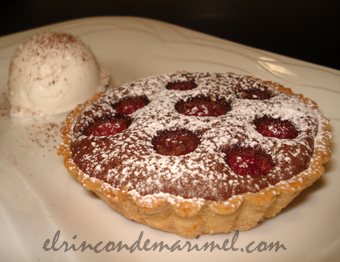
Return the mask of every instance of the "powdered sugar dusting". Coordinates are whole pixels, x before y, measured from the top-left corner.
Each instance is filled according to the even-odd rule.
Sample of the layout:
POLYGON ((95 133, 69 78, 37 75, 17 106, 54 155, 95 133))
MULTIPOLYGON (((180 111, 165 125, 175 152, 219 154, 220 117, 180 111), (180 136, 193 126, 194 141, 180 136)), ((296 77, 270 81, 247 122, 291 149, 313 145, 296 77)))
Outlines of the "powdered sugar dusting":
POLYGON ((79 117, 75 119, 71 147, 73 154, 73 160, 83 172, 89 176, 102 180, 114 188, 128 188, 131 195, 144 197, 146 203, 156 196, 162 196, 199 201, 199 199, 224 201, 235 195, 248 192, 258 192, 262 189, 293 177, 307 168, 314 151, 314 141, 319 138, 320 113, 314 108, 295 97, 278 91, 257 80, 232 74, 194 73, 180 73, 149 77, 120 87, 105 94, 85 109, 79 117), (93 122, 118 113, 111 106, 124 97, 146 96, 151 101, 148 105, 130 115, 133 120, 129 128, 118 134, 105 137, 84 136, 84 132, 93 122), (274 165, 270 173, 263 177, 240 176, 231 171, 225 160, 224 150, 232 147, 260 149, 270 156, 274 165), (200 140, 198 147, 191 153, 179 156, 166 156, 156 153, 151 142, 158 133, 165 130, 174 130, 178 128, 184 128, 198 135, 200 140), (223 98, 231 104, 231 110, 224 115, 213 117, 198 117, 179 114, 174 107, 176 103, 199 95, 208 96, 212 99, 223 98), (293 124, 299 133, 295 139, 280 139, 263 136, 257 132, 253 122, 256 117, 269 116, 276 119, 286 120, 293 124), (166 84, 177 81, 195 81, 196 89, 182 91, 166 89, 166 84), (261 92, 266 92, 266 97, 259 99, 261 92))

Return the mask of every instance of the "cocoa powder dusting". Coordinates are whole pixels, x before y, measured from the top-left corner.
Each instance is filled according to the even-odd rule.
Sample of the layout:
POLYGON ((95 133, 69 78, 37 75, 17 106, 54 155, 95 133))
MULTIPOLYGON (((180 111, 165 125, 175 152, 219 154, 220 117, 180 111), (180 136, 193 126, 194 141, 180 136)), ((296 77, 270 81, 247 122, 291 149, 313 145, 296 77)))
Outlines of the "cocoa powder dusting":
POLYGON ((10 112, 11 106, 8 98, 8 94, 7 92, 3 92, 1 95, 0 110, 0 116, 3 118, 9 118, 10 116, 10 112))

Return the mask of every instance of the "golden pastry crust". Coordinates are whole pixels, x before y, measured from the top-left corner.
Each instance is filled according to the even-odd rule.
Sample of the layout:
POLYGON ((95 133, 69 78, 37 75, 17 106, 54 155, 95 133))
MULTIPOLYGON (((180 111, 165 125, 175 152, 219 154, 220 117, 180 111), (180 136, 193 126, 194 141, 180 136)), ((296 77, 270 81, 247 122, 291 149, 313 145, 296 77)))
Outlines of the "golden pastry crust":
MULTIPOLYGON (((249 192, 235 195, 224 201, 206 200, 200 198, 186 199, 182 197, 166 194, 142 195, 129 194, 127 188, 115 188, 105 181, 90 176, 79 169, 72 157, 71 144, 73 136, 73 128, 79 116, 85 108, 101 97, 104 93, 99 93, 90 100, 74 109, 68 116, 61 131, 63 142, 58 149, 58 154, 63 156, 65 167, 85 188, 95 193, 115 210, 130 219, 160 230, 174 233, 187 238, 193 238, 204 234, 227 233, 238 230, 247 230, 253 228, 262 220, 273 217, 285 207, 303 190, 314 183, 324 172, 323 164, 329 160, 331 155, 329 148, 331 137, 329 130, 329 121, 325 116, 320 117, 318 136, 314 143, 314 150, 308 168, 289 179, 267 187, 255 193, 249 192)), ((297 98, 312 109, 318 109, 317 104, 309 99, 294 93, 290 89, 269 81, 262 81, 266 85, 276 90, 297 98)), ((247 76, 257 81, 262 80, 247 76)))

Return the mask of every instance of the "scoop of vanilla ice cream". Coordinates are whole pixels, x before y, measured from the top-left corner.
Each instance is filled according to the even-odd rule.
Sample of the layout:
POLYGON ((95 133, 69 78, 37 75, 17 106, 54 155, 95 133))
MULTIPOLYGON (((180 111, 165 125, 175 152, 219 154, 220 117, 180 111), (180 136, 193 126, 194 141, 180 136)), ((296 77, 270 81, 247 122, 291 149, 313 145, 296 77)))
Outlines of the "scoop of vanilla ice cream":
POLYGON ((103 77, 100 69, 92 51, 79 38, 69 34, 53 32, 45 32, 34 36, 25 41, 15 52, 12 58, 9 69, 8 90, 10 95, 9 99, 11 104, 11 114, 17 116, 31 116, 35 118, 42 118, 71 111, 77 104, 82 103, 93 96, 97 92, 103 91, 108 81, 108 77, 103 77))

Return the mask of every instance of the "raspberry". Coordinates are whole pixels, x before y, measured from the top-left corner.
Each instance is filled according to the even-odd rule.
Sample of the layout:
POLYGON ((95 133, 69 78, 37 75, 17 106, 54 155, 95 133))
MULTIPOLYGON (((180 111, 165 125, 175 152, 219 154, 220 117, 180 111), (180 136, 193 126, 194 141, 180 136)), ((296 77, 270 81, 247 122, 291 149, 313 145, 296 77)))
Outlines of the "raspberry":
POLYGON ((104 122, 100 123, 92 128, 89 135, 98 136, 108 136, 116 134, 121 132, 127 128, 125 124, 123 122, 115 120, 111 120, 110 122, 104 122))
POLYGON ((175 106, 176 110, 181 114, 191 116, 200 116, 198 117, 214 116, 214 117, 226 114, 231 109, 229 104, 227 103, 225 99, 213 100, 209 97, 197 96, 198 97, 191 98, 184 102, 185 101, 179 101, 175 106))
POLYGON ((160 133, 155 137, 153 138, 152 143, 156 152, 162 155, 173 156, 178 156, 187 154, 195 150, 200 142, 197 136, 193 133, 188 130, 184 129, 180 129, 173 131, 164 131, 160 133))
POLYGON ((256 127, 258 132, 264 136, 269 137, 273 137, 281 139, 293 139, 297 137, 298 133, 295 127, 288 121, 282 121, 279 119, 275 119, 268 117, 263 117, 265 118, 258 119, 254 121, 254 123, 256 127))
POLYGON ((112 115, 98 119, 85 129, 83 134, 87 136, 108 136, 116 134, 121 132, 128 128, 132 122, 132 119, 128 116, 119 114, 112 115))
POLYGON ((227 153, 226 161, 233 172, 237 174, 237 175, 246 176, 248 175, 252 177, 266 176, 270 172, 272 168, 272 164, 271 160, 269 156, 261 152, 253 152, 253 150, 240 150, 235 152, 233 151, 227 153))
POLYGON ((173 90, 178 90, 182 91, 189 90, 196 88, 197 86, 194 81, 187 81, 179 82, 181 81, 177 81, 175 82, 171 82, 166 85, 166 89, 173 90))
POLYGON ((128 97, 121 100, 117 103, 113 105, 113 108, 117 110, 119 113, 124 114, 131 114, 147 105, 150 102, 146 96, 141 96, 139 97, 128 97))

